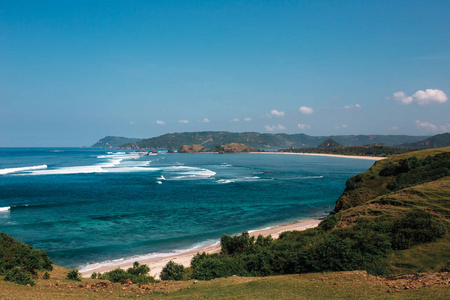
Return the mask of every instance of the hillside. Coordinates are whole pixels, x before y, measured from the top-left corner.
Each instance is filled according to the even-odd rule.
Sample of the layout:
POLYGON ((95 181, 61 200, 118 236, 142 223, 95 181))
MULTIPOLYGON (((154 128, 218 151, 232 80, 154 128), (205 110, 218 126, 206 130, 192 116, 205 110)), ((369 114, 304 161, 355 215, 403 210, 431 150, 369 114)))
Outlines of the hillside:
POLYGON ((253 148, 241 143, 230 143, 230 144, 213 147, 211 150, 212 152, 225 153, 242 153, 255 152, 259 152, 259 149, 253 148))
POLYGON ((398 146, 398 147, 412 149, 417 149, 434 148, 445 147, 450 146, 450 133, 442 133, 444 134, 439 134, 421 141, 412 143, 406 143, 398 146))
POLYGON ((200 145, 196 145, 194 144, 192 145, 184 145, 179 148, 177 152, 180 153, 193 153, 206 152, 210 151, 208 149, 200 145))
POLYGON ((331 138, 326 140, 321 144, 316 148, 322 149, 324 149, 333 148, 342 147, 342 145, 341 145, 332 139, 331 138))
POLYGON ((115 148, 128 143, 135 143, 142 139, 112 136, 105 136, 107 137, 101 139, 91 146, 91 148, 115 148))
POLYGON ((131 149, 140 148, 147 148, 168 149, 172 147, 177 148, 186 145, 198 144, 206 148, 211 148, 215 146, 233 143, 242 143, 254 148, 262 149, 266 148, 288 148, 292 147, 299 148, 317 147, 329 138, 344 146, 360 146, 372 144, 383 144, 391 146, 406 143, 418 142, 429 137, 425 136, 386 135, 352 135, 330 136, 311 136, 304 134, 275 134, 251 132, 237 133, 221 131, 206 131, 204 132, 190 132, 165 134, 160 136, 137 141, 135 146, 132 142, 126 142, 118 147, 131 149))

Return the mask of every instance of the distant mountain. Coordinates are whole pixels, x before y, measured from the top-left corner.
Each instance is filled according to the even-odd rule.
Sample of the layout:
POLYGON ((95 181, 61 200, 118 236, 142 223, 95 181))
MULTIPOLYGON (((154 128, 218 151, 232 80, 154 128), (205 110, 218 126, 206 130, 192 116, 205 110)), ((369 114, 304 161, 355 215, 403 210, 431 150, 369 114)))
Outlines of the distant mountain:
POLYGON ((415 149, 436 148, 445 147, 450 146, 450 133, 445 133, 441 134, 438 134, 434 136, 418 142, 409 143, 401 144, 403 145, 399 145, 396 147, 415 149))
POLYGON ((331 138, 326 140, 316 148, 324 149, 335 148, 341 147, 343 146, 332 139, 331 138))
POLYGON ((91 148, 115 148, 128 143, 135 143, 141 140, 142 139, 112 136, 106 136, 105 138, 101 139, 91 146, 91 148))
POLYGON ((251 132, 237 133, 222 131, 206 131, 204 132, 190 132, 165 134, 160 136, 146 139, 128 139, 120 137, 106 137, 90 147, 101 147, 112 148, 117 147, 131 149, 143 148, 150 149, 154 148, 167 149, 172 147, 179 148, 183 145, 188 145, 197 144, 207 148, 211 148, 218 145, 223 145, 233 143, 242 143, 253 148, 264 149, 272 148, 276 149, 287 148, 316 148, 326 140, 331 138, 336 142, 343 146, 359 146, 375 144, 382 144, 392 146, 407 143, 414 143, 430 137, 428 136, 385 135, 351 135, 329 136, 311 136, 304 134, 275 134, 251 132))
MULTIPOLYGON (((140 140, 136 144, 138 148, 171 148, 169 147, 179 148, 183 145, 199 144, 204 147, 209 148, 219 145, 223 145, 233 143, 242 143, 248 146, 260 149, 275 148, 277 149, 294 147, 297 148, 315 148, 330 138, 344 146, 359 146, 371 144, 383 144, 392 146, 404 143, 411 143, 420 141, 430 136, 380 135, 353 135, 331 136, 321 136, 317 137, 304 134, 274 134, 251 132, 237 133, 222 131, 207 131, 205 132, 190 132, 166 134, 158 137, 140 140)), ((133 145, 123 145, 124 148, 133 148, 133 145)))

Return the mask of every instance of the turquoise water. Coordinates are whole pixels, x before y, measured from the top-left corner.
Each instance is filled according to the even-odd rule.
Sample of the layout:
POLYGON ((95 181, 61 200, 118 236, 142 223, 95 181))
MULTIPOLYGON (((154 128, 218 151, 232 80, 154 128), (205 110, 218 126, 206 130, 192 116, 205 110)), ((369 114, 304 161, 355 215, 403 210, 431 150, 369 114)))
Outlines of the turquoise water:
POLYGON ((127 258, 132 260, 153 255, 179 252, 217 241, 223 233, 234 234, 247 230, 253 230, 291 221, 323 216, 333 209, 336 201, 343 191, 348 178, 369 168, 374 161, 344 158, 272 154, 170 154, 162 152, 148 157, 138 153, 93 149, 65 148, 0 148, 0 231, 5 232, 26 243, 46 251, 54 263, 68 267, 90 268, 97 263, 127 258))

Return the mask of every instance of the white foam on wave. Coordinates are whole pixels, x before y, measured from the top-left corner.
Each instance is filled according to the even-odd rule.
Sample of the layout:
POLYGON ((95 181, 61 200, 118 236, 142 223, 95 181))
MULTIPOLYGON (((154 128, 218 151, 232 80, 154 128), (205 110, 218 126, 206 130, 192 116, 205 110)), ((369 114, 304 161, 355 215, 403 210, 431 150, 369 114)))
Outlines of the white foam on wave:
POLYGON ((216 181, 218 182, 216 183, 223 184, 233 183, 236 181, 229 179, 221 179, 216 181))
POLYGON ((189 179, 205 179, 213 176, 217 173, 208 169, 201 169, 199 168, 194 170, 185 172, 179 172, 180 175, 175 177, 171 178, 172 180, 189 179))
POLYGON ((10 168, 0 169, 0 174, 3 175, 13 173, 30 171, 35 170, 42 169, 46 169, 47 167, 47 165, 40 165, 36 166, 30 166, 26 167, 10 168))
POLYGON ((0 207, 0 213, 6 212, 10 211, 11 206, 10 208, 9 206, 7 207, 0 207))
POLYGON ((130 263, 147 259, 156 258, 162 258, 181 254, 193 251, 200 251, 212 246, 216 246, 220 244, 220 241, 214 240, 206 240, 208 241, 201 242, 193 245, 192 247, 172 250, 167 252, 155 252, 143 255, 127 257, 113 260, 109 260, 101 262, 91 263, 79 266, 78 269, 81 272, 85 272, 104 266, 114 266, 120 264, 126 263, 130 263))
POLYGON ((96 173, 100 173, 107 172, 100 166, 92 165, 94 166, 81 166, 65 167, 57 169, 41 170, 32 171, 28 174, 22 174, 25 175, 60 175, 67 174, 96 173))

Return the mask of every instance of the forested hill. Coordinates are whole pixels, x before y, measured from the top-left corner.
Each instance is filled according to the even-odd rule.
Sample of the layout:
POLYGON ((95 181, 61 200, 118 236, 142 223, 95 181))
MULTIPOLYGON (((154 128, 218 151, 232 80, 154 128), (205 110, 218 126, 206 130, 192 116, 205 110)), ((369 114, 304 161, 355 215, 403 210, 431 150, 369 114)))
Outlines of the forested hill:
POLYGON ((131 143, 135 143, 142 139, 135 138, 131 138, 112 136, 106 136, 105 138, 101 139, 91 146, 91 148, 115 148, 124 144, 131 143))
POLYGON ((438 134, 432 137, 426 139, 422 141, 411 143, 407 143, 400 145, 399 146, 399 147, 411 149, 417 149, 434 148, 445 147, 450 146, 450 133, 445 133, 441 134, 438 134))
POLYGON ((134 149, 135 148, 156 148, 167 149, 172 147, 177 148, 186 145, 197 144, 207 148, 211 148, 218 145, 223 145, 231 143, 242 143, 248 146, 260 149, 269 148, 285 148, 296 147, 294 148, 316 147, 320 145, 326 140, 331 138, 338 143, 344 146, 359 146, 373 144, 383 144, 391 146, 408 143, 412 143, 421 141, 430 137, 426 136, 384 135, 350 135, 328 136, 311 136, 304 134, 275 134, 251 132, 237 133, 222 131, 208 131, 204 132, 195 132, 173 133, 167 134, 152 138, 133 141, 128 141, 121 143, 111 142, 114 137, 107 137, 98 141, 93 147, 108 147, 112 148, 119 147, 134 149), (109 146, 104 146, 108 143, 109 146))

